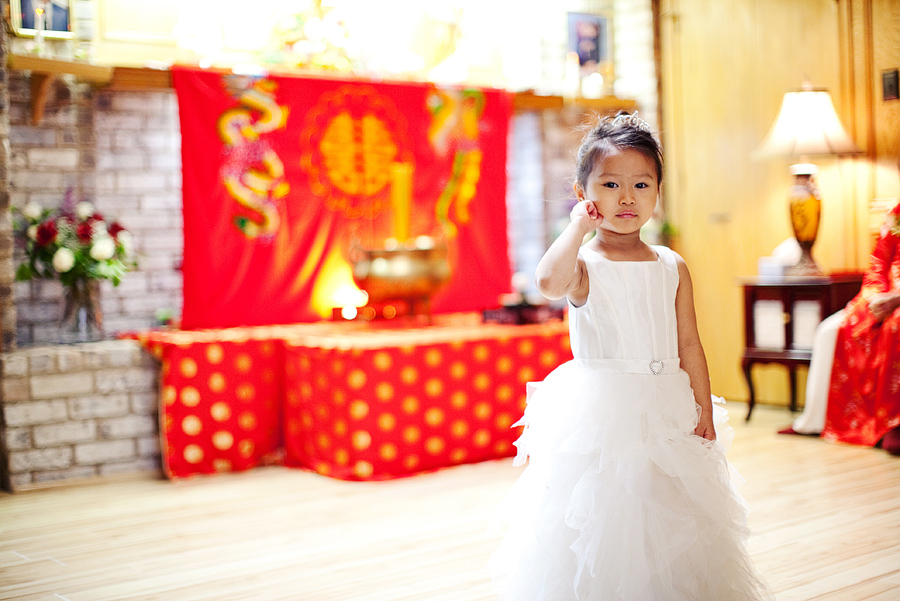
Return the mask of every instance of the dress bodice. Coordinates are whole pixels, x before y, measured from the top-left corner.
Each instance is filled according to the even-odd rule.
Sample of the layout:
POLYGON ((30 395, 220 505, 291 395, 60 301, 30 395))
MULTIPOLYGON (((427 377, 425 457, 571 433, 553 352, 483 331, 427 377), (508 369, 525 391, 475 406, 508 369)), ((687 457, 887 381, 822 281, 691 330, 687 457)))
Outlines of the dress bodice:
POLYGON ((569 306, 570 336, 573 354, 576 359, 627 359, 660 360, 678 358, 675 298, 678 286, 678 272, 674 252, 664 246, 652 246, 658 257, 658 261, 622 262, 608 260, 596 251, 584 246, 579 252, 585 263, 589 280, 589 296, 581 307, 569 306))

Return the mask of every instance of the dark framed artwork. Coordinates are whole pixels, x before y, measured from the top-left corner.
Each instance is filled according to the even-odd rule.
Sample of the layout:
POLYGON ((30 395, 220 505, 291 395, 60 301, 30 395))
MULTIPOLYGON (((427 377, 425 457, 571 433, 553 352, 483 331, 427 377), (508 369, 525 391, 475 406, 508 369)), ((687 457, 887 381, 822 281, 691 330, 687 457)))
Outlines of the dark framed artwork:
POLYGON ((73 39, 70 4, 74 0, 10 0, 10 23, 14 34, 21 37, 33 37, 37 34, 36 23, 38 9, 42 9, 44 21, 43 36, 46 38, 73 39))
POLYGON ((580 68, 583 74, 595 72, 606 73, 612 72, 612 44, 611 17, 600 14, 576 13, 567 13, 568 21, 568 34, 569 42, 568 51, 578 54, 580 68))

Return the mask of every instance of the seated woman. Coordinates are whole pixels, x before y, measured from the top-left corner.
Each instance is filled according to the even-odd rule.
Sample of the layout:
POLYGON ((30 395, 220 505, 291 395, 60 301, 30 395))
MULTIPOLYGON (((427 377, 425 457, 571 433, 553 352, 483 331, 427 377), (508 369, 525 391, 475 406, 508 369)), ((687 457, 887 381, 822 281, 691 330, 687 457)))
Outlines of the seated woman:
POLYGON ((802 433, 821 433, 824 438, 850 443, 873 446, 879 443, 892 454, 900 454, 900 310, 900 203, 889 212, 873 252, 860 293, 841 311, 824 320, 817 329, 814 342, 813 359, 808 375, 806 402, 803 414, 793 422, 791 431, 802 433))

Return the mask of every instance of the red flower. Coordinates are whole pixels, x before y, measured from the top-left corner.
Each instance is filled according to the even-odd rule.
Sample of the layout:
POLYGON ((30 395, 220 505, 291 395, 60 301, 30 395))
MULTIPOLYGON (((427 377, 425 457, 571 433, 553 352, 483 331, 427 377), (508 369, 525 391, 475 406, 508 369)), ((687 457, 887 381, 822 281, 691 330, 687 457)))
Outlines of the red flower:
POLYGON ((78 225, 76 233, 78 238, 81 242, 87 243, 91 241, 93 232, 93 225, 89 222, 85 222, 78 225))
POLYGON ((120 232, 125 231, 125 228, 117 222, 113 222, 108 229, 109 233, 112 238, 117 240, 117 237, 120 232))
POLYGON ((38 226, 36 234, 36 243, 41 246, 46 246, 52 243, 56 238, 58 232, 56 224, 54 221, 50 220, 42 223, 38 226))

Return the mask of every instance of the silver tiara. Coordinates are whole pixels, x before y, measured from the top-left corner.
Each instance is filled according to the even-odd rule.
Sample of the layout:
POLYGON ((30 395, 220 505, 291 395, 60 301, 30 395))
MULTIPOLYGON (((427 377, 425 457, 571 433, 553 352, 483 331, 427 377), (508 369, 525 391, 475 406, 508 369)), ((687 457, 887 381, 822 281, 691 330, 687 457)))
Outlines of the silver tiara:
POLYGON ((635 111, 631 114, 618 114, 612 121, 612 126, 627 126, 634 127, 645 132, 652 134, 652 130, 648 123, 638 116, 638 111, 635 111))

